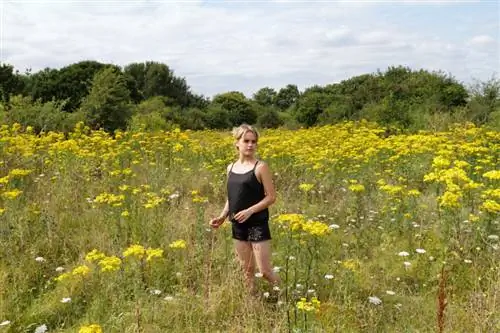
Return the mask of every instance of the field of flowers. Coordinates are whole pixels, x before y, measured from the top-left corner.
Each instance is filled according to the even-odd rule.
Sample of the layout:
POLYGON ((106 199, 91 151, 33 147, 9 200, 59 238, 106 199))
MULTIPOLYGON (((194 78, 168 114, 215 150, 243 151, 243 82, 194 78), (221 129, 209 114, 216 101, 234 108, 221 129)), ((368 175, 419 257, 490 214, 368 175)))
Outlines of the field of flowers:
POLYGON ((499 167, 500 133, 464 123, 449 131, 391 135, 373 123, 350 123, 299 130, 264 130, 259 145, 259 157, 271 165, 278 197, 272 208, 273 264, 284 282, 277 291, 258 278, 260 297, 247 296, 233 251, 229 224, 215 231, 208 227, 208 220, 219 213, 225 201, 225 167, 237 157, 229 132, 177 130, 157 133, 117 132, 114 136, 79 125, 71 134, 49 133, 34 135, 29 128, 2 126, 0 130, 0 332, 410 332, 500 332, 500 172, 499 167))

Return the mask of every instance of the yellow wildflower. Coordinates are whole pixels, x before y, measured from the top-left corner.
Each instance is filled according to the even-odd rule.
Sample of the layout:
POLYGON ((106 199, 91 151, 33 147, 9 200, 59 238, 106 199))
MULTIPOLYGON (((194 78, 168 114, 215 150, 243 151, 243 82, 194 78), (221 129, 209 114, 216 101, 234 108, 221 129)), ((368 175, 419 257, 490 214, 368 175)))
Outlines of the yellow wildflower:
POLYGON ((86 276, 90 272, 90 268, 88 266, 84 265, 80 265, 73 269, 72 274, 72 275, 76 276, 80 275, 81 276, 86 276))
POLYGON ((101 268, 102 273, 103 272, 110 271, 115 271, 119 269, 121 264, 121 259, 115 256, 111 256, 109 257, 105 257, 100 260, 98 264, 101 268))
POLYGON ((491 170, 493 171, 489 171, 483 174, 483 177, 493 180, 500 180, 500 170, 491 170))
POLYGON ((123 252, 123 256, 125 257, 134 256, 140 259, 142 259, 144 256, 146 252, 145 248, 141 245, 137 244, 133 245, 132 245, 123 252))
POLYGON ((92 325, 84 326, 83 326, 80 328, 78 333, 103 333, 103 331, 100 325, 96 324, 90 324, 92 325))
POLYGON ((14 189, 10 191, 3 192, 2 195, 5 199, 11 200, 17 198, 21 193, 22 195, 23 191, 16 189, 14 189))
POLYGON ((105 257, 106 257, 104 253, 99 252, 97 249, 93 249, 92 251, 86 254, 85 259, 85 260, 89 262, 98 261, 105 257))
POLYGON ((494 213, 500 213, 500 204, 498 203, 494 200, 488 199, 490 200, 487 200, 480 206, 484 209, 489 212, 494 213))
POLYGON ((182 249, 186 248, 186 242, 183 240, 177 240, 173 242, 169 245, 170 248, 175 249, 182 249))
POLYGON ((360 184, 353 184, 355 185, 350 185, 349 188, 351 191, 356 193, 357 192, 364 192, 365 190, 365 189, 364 185, 360 184))
POLYGON ((154 248, 150 248, 146 250, 147 259, 145 260, 150 261, 154 258, 161 258, 163 255, 163 249, 158 248, 152 249, 154 248))
POLYGON ((299 185, 299 189, 302 191, 307 193, 308 192, 314 188, 314 184, 307 183, 303 183, 299 185))

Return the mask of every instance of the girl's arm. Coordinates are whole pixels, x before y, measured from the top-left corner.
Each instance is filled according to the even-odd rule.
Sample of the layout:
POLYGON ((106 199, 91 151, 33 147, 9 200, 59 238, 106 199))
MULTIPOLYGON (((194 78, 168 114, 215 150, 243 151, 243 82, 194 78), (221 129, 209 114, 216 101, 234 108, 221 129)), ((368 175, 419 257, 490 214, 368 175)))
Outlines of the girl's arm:
POLYGON ((219 216, 220 219, 226 219, 229 213, 229 204, 227 199, 224 207, 222 211, 219 216))

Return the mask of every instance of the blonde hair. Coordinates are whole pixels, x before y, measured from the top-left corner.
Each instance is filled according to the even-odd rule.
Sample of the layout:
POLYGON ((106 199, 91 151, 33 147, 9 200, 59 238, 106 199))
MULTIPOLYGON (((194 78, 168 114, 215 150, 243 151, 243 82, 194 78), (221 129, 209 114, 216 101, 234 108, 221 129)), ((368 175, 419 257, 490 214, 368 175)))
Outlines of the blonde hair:
POLYGON ((232 131, 233 137, 234 137, 236 141, 240 140, 242 136, 246 134, 247 132, 251 132, 254 133, 257 142, 259 138, 259 134, 257 130, 257 129, 250 125, 243 123, 238 127, 234 127, 232 131))

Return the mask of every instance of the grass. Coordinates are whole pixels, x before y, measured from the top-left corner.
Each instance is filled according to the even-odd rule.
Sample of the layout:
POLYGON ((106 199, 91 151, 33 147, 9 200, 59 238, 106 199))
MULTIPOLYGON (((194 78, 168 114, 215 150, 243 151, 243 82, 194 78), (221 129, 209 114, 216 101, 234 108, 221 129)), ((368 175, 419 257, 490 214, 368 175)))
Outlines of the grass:
POLYGON ((265 130, 260 143, 260 157, 270 164, 279 199, 272 208, 273 262, 283 281, 278 299, 263 279, 258 279, 259 298, 247 295, 234 253, 229 224, 216 231, 207 228, 209 219, 221 211, 225 198, 225 166, 235 158, 228 133, 208 131, 193 132, 117 133, 114 137, 78 126, 68 139, 54 132, 37 136, 17 126, 0 129, 0 287, 0 332, 33 332, 45 324, 49 332, 273 332, 491 332, 500 330, 499 192, 498 157, 500 134, 463 123, 447 132, 406 134, 384 137, 382 128, 363 122, 292 131, 265 130), (95 249, 99 255, 93 259, 87 255, 95 249))

